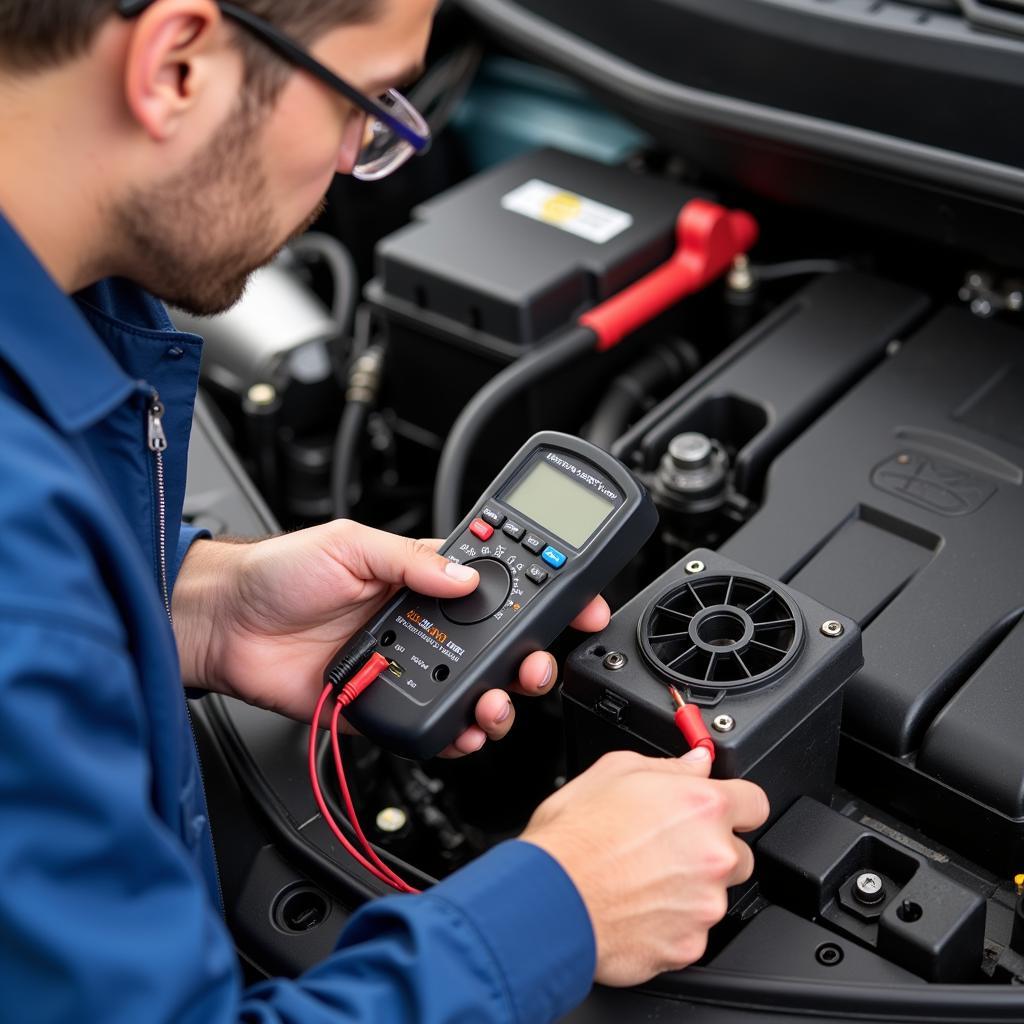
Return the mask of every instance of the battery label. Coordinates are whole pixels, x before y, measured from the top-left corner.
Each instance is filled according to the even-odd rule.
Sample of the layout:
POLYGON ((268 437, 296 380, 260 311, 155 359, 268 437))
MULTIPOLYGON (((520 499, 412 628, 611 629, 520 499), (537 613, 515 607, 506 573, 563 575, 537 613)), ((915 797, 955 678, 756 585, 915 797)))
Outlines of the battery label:
POLYGON ((532 179, 505 195, 500 202, 503 208, 568 232, 598 244, 605 244, 633 225, 633 217, 629 214, 538 179, 532 179))

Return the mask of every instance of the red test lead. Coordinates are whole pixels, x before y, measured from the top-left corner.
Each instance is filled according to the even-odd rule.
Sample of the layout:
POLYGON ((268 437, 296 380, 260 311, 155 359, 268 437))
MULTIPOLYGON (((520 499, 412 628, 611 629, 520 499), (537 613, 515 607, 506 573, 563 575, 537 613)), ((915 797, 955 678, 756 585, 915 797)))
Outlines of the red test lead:
POLYGON ((341 711, 361 695, 389 665, 389 659, 375 651, 341 688, 340 694, 336 688, 342 680, 328 681, 318 701, 312 721, 308 747, 308 771, 316 803, 326 824, 347 853, 369 873, 392 888, 404 893, 415 893, 419 891, 406 882, 383 862, 360 827, 344 772, 338 735, 341 711), (331 744, 339 786, 351 826, 362 849, 355 847, 340 829, 332 814, 321 789, 317 768, 317 744, 321 714, 332 693, 337 693, 330 728, 331 744))
POLYGON ((691 749, 706 748, 713 762, 716 754, 714 743, 703 720, 699 707, 693 704, 687 704, 678 690, 675 686, 669 684, 668 688, 677 707, 675 714, 675 722, 691 749))

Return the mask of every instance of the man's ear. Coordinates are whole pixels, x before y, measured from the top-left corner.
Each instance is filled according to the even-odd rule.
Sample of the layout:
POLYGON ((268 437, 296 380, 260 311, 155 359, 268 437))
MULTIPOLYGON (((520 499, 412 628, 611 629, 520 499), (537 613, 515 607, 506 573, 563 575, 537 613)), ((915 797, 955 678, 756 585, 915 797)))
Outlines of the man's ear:
POLYGON ((241 56, 230 44, 223 18, 214 0, 166 0, 150 7, 134 21, 126 58, 125 73, 125 98, 132 116, 154 141, 165 141, 177 133, 185 117, 216 82, 220 92, 225 84, 225 74, 234 66, 241 67, 241 56))

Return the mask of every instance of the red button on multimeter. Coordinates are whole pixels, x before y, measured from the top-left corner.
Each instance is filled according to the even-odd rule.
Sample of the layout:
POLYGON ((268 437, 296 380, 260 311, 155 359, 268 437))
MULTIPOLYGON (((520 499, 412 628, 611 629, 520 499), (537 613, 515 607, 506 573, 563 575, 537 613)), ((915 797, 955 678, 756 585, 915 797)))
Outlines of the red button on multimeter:
POLYGON ((495 529, 479 518, 475 518, 470 525, 470 532, 482 541, 488 541, 493 535, 495 529))

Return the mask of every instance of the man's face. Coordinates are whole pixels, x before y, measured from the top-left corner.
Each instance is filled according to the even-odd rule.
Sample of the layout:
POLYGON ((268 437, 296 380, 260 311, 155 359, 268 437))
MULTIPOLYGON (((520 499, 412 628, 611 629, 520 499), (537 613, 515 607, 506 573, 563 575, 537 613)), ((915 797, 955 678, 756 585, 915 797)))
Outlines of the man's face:
MULTIPOLYGON (((355 107, 306 74, 295 71, 272 108, 254 110, 251 101, 242 96, 222 127, 184 169, 133 193, 115 207, 115 215, 133 280, 171 304, 199 315, 213 315, 238 302, 253 271, 269 262, 285 243, 316 220, 334 173, 350 173, 361 143, 365 118, 355 107)), ((379 0, 379 12, 373 23, 343 26, 326 34, 310 49, 314 56, 370 97, 402 83, 423 62, 437 0, 379 0)))

